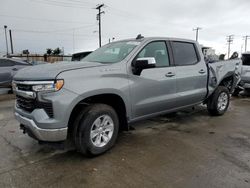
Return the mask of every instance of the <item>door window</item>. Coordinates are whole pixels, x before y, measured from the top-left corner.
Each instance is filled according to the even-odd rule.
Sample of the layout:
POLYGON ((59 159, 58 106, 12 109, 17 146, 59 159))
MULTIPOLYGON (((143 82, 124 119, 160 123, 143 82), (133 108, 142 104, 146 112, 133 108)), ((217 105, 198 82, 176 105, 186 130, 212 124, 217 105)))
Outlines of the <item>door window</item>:
POLYGON ((175 65, 179 66, 192 65, 197 63, 198 61, 198 59, 195 47, 193 43, 181 42, 173 42, 172 45, 173 49, 173 53, 175 62, 175 65))
POLYGON ((0 67, 5 67, 14 66, 14 62, 11 61, 6 59, 1 59, 0 62, 0 67))
POLYGON ((151 57, 155 58, 156 62, 156 67, 165 67, 170 65, 169 60, 168 52, 167 50, 166 43, 162 41, 158 41, 160 42, 154 42, 150 43, 144 47, 142 51, 138 54, 137 58, 142 58, 151 57))
POLYGON ((250 54, 242 54, 242 64, 245 66, 250 66, 250 54))

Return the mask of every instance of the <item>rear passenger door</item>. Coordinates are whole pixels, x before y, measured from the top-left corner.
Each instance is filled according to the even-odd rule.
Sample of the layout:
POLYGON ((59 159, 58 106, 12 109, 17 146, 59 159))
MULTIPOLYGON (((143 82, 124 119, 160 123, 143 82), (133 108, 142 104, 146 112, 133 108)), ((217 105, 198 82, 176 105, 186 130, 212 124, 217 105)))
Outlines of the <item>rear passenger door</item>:
POLYGON ((174 60, 176 68, 176 85, 177 99, 176 104, 178 107, 182 107, 194 104, 203 101, 206 96, 207 92, 207 69, 206 64, 203 58, 198 54, 201 54, 200 49, 198 49, 195 43, 178 41, 172 41, 171 43, 174 60))

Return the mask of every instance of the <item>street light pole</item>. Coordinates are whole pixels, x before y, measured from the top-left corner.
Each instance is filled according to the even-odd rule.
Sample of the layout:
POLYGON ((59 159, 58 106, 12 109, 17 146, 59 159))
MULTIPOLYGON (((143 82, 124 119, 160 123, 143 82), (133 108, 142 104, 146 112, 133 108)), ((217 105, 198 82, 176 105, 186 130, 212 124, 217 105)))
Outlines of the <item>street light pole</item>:
POLYGON ((7 25, 4 25, 5 34, 6 44, 6 53, 7 57, 9 53, 8 50, 8 46, 7 33, 7 25))
POLYGON ((10 44, 11 50, 11 54, 14 54, 13 45, 12 35, 12 31, 10 30, 9 30, 10 44))

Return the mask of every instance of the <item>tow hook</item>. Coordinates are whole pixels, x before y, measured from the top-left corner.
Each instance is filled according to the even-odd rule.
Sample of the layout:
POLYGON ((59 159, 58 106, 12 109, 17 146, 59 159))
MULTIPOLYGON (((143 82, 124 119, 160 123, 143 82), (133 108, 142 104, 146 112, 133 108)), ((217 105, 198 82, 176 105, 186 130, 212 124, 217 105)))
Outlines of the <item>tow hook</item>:
POLYGON ((23 134, 26 134, 27 133, 26 130, 25 126, 21 124, 20 127, 20 128, 23 132, 23 134))

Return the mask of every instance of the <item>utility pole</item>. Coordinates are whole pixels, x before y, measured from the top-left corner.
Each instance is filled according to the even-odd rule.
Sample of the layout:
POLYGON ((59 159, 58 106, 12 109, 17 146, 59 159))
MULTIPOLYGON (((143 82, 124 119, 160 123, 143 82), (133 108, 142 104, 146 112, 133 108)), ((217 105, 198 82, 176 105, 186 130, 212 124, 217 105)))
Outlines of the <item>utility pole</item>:
POLYGON ((248 40, 250 37, 250 36, 247 35, 242 38, 245 40, 245 53, 247 50, 247 46, 248 40))
MULTIPOLYGON (((115 37, 112 37, 112 43, 115 39, 115 37)), ((111 38, 109 38, 109 43, 111 43, 111 38)))
POLYGON ((105 12, 100 10, 102 9, 100 8, 104 7, 104 4, 100 4, 96 6, 96 9, 98 10, 97 19, 98 23, 99 21, 99 46, 100 48, 102 44, 101 43, 101 14, 104 14, 105 12))
POLYGON ((198 28, 194 28, 193 31, 196 31, 196 40, 198 43, 199 30, 203 29, 200 27, 196 27, 198 28))
POLYGON ((5 34, 6 44, 6 53, 7 57, 9 53, 8 50, 8 45, 7 34, 7 30, 6 32, 7 28, 7 25, 4 25, 5 34))
POLYGON ((228 60, 230 57, 230 49, 232 42, 233 44, 233 39, 234 35, 231 35, 227 36, 228 50, 228 60))
POLYGON ((11 50, 11 54, 14 54, 13 45, 12 37, 12 33, 10 29, 9 31, 10 39, 11 50))
POLYGON ((75 29, 73 29, 73 53, 75 53, 75 29))

